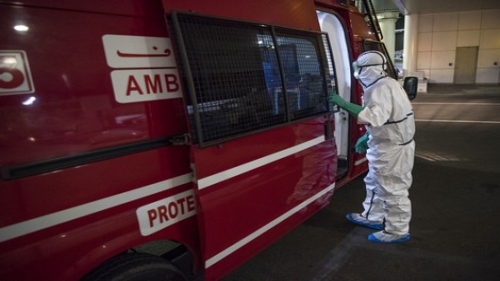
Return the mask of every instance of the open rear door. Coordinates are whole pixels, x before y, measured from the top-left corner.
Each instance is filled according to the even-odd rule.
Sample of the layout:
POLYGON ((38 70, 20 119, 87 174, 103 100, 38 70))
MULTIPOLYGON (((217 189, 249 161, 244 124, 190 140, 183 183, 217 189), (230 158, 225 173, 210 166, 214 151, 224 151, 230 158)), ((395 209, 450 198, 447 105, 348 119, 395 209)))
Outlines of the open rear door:
POLYGON ((217 279, 245 261, 326 205, 334 189, 337 162, 332 109, 327 100, 327 92, 336 90, 333 63, 330 55, 327 36, 317 31, 304 31, 302 27, 318 30, 316 12, 312 3, 302 3, 303 9, 288 5, 289 1, 218 1, 216 5, 207 1, 175 1, 165 0, 164 4, 172 39, 176 48, 176 56, 180 61, 187 115, 193 142, 191 153, 195 182, 202 251, 207 280, 217 279), (229 20, 223 11, 235 11, 229 20), (293 17, 298 11, 304 15, 300 20, 293 17), (274 25, 273 18, 281 25, 274 25))

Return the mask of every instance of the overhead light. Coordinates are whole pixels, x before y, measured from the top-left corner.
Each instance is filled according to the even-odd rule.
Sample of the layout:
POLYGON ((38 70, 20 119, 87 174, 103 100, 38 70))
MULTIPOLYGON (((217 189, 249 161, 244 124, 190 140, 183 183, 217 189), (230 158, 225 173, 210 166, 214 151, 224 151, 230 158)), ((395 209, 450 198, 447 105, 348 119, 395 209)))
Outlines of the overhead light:
POLYGON ((17 31, 21 32, 25 32, 29 30, 29 27, 25 25, 15 25, 14 28, 17 31))
POLYGON ((21 102, 25 105, 31 105, 35 102, 36 98, 33 96, 32 96, 26 100, 23 102, 21 102))

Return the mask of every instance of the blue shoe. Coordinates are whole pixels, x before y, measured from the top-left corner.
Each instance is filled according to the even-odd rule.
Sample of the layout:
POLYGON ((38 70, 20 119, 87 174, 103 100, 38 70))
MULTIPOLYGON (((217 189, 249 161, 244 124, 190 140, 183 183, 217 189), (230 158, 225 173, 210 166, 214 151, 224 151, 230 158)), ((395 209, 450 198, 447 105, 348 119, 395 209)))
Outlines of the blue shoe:
POLYGON ((371 221, 363 217, 359 214, 355 213, 350 213, 346 215, 347 219, 355 224, 373 229, 380 230, 384 229, 384 226, 382 222, 379 222, 371 221))
POLYGON ((393 234, 388 233, 384 231, 381 231, 370 234, 368 237, 368 240, 373 242, 380 243, 386 243, 384 244, 392 243, 396 243, 405 242, 410 240, 410 234, 399 235, 393 234))

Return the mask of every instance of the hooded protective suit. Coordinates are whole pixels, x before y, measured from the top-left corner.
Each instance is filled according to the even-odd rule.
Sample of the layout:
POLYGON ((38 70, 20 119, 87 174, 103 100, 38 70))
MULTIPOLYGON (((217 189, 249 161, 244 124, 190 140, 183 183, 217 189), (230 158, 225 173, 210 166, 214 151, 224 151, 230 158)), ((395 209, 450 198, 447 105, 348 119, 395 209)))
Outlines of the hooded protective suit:
POLYGON ((358 116, 358 122, 365 124, 370 135, 366 157, 369 163, 369 171, 365 179, 367 195, 363 203, 364 209, 362 216, 371 221, 383 222, 385 218, 385 231, 392 234, 404 235, 409 233, 409 224, 411 217, 411 203, 408 197, 408 190, 412 183, 412 172, 414 161, 415 144, 413 140, 415 132, 415 125, 412 107, 406 93, 397 81, 387 76, 384 70, 386 59, 382 53, 375 51, 370 51, 360 55, 355 63, 360 68, 357 78, 364 88, 363 109, 358 116))
POLYGON ((412 107, 405 91, 397 81, 387 76, 384 69, 387 62, 385 56, 377 51, 369 51, 360 55, 353 65, 355 76, 364 87, 363 107, 342 100, 338 95, 332 95, 330 100, 357 117, 360 123, 365 124, 369 135, 366 156, 369 163, 369 171, 364 180, 366 185, 366 198, 363 204, 364 210, 362 214, 348 214, 347 218, 355 223, 375 229, 384 229, 384 231, 371 234, 368 238, 373 241, 386 243, 407 241, 409 237, 409 224, 411 217, 411 203, 408 197, 408 191, 412 183, 412 172, 414 161, 415 144, 413 140, 415 132, 415 125, 412 107), (385 219, 385 228, 383 224, 385 219))

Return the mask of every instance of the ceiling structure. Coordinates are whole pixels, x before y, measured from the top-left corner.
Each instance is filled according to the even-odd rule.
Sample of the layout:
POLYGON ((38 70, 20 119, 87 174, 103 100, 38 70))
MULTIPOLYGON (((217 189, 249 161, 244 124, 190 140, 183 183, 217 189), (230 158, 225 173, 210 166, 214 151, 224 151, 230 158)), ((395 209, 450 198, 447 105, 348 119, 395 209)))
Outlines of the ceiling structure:
POLYGON ((500 9, 500 0, 372 0, 376 11, 380 11, 399 10, 400 13, 405 14, 423 14, 434 13, 457 12, 470 11, 483 10, 500 9))

